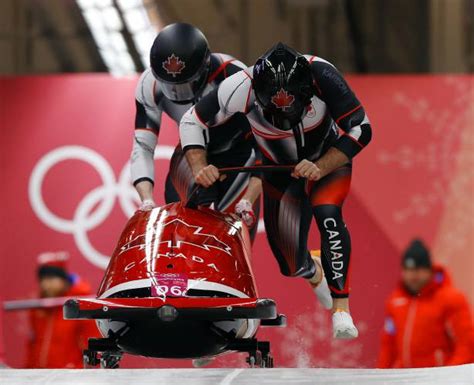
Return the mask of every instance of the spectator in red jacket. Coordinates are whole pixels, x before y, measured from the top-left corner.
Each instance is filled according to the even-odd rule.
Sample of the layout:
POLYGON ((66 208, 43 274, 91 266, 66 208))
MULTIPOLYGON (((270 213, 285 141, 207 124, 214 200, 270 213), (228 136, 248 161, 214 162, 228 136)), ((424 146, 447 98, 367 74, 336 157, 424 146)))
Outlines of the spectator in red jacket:
POLYGON ((472 320, 469 305, 465 296, 453 286, 447 273, 443 267, 432 264, 429 252, 420 240, 414 240, 405 252, 402 261, 401 283, 388 299, 386 306, 386 315, 378 364, 379 368, 409 368, 443 366, 466 364, 473 362, 474 350, 474 336, 472 320))
MULTIPOLYGON (((88 338, 98 336, 98 332, 94 321, 71 321, 63 319, 62 305, 57 307, 35 309, 30 312, 30 328, 32 333, 27 348, 27 360, 26 367, 31 368, 83 368, 82 350, 86 348, 88 338)), ((46 298, 91 295, 91 290, 88 284, 69 274, 66 269, 67 253, 61 252, 57 253, 45 253, 40 255, 38 273, 41 298, 46 298)))

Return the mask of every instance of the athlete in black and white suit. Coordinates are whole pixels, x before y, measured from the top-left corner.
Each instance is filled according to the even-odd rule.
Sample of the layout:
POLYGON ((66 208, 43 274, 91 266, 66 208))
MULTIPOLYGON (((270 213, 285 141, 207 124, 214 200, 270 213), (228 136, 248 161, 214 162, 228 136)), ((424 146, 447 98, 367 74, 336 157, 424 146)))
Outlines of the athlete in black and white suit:
MULTIPOLYGON (((136 110, 134 142, 131 158, 131 169, 132 179, 142 201, 141 210, 154 208, 153 189, 155 172, 153 157, 158 140, 163 112, 178 123, 186 111, 202 97, 218 87, 224 79, 246 68, 244 64, 229 55, 210 52, 207 40, 197 28, 185 23, 177 23, 165 27, 158 35, 151 49, 150 57, 151 67, 142 74, 136 88, 136 110)), ((228 119, 217 129, 209 131, 203 139, 208 150, 208 160, 219 167, 254 165, 258 157, 255 144, 248 121, 242 113, 228 119)), ((208 198, 206 203, 214 203, 217 210, 229 212, 237 212, 251 228, 252 236, 256 231, 254 210, 258 209, 258 198, 261 191, 261 182, 258 177, 240 174, 225 179, 204 196, 208 198)), ((178 201, 186 198, 194 181, 192 171, 189 167, 178 144, 172 157, 165 188, 165 199, 167 203, 178 201)))
POLYGON ((259 59, 254 67, 229 77, 183 116, 180 126, 181 142, 187 158, 195 172, 197 183, 207 186, 219 179, 219 173, 213 165, 205 163, 203 133, 237 114, 246 114, 265 164, 296 165, 291 175, 278 173, 263 176, 265 228, 270 245, 284 275, 308 278, 324 306, 333 309, 334 338, 354 338, 359 334, 349 313, 349 267, 351 248, 350 236, 342 217, 342 206, 350 188, 352 160, 371 140, 371 127, 363 107, 338 70, 330 62, 315 56, 303 55, 280 43, 259 59), (312 216, 314 216, 321 235, 322 261, 308 252, 307 242, 312 216))

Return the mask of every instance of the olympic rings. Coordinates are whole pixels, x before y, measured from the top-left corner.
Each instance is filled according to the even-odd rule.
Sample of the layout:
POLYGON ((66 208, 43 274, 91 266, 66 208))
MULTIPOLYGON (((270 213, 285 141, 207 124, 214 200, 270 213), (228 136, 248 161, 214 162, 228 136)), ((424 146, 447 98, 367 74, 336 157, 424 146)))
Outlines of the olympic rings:
MULTIPOLYGON (((43 156, 34 168, 30 177, 28 190, 30 203, 38 218, 47 226, 59 232, 72 234, 77 247, 87 260, 96 266, 102 268, 106 268, 110 257, 102 254, 94 248, 89 239, 88 232, 101 225, 111 213, 117 197, 124 214, 128 217, 132 216, 139 203, 139 197, 130 182, 130 162, 125 163, 117 181, 113 170, 106 160, 98 153, 84 146, 65 146, 55 149, 43 156), (42 196, 42 186, 45 178, 50 169, 63 161, 73 159, 80 160, 92 166, 98 173, 103 184, 88 192, 77 205, 72 219, 66 219, 58 216, 47 207, 42 196)), ((157 145, 154 159, 171 159, 174 150, 172 146, 157 145)))

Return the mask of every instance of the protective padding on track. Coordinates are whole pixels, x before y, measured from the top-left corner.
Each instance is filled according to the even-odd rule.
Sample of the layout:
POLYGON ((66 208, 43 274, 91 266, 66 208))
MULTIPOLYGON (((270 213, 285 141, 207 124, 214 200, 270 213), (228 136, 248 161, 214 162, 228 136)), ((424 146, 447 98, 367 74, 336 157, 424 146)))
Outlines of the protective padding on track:
POLYGON ((365 369, 197 369, 132 369, 102 370, 98 369, 78 370, 0 370, 0 384, 5 385, 99 385, 122 385, 126 384, 155 385, 285 385, 293 384, 304 385, 389 385, 401 384, 408 385, 474 385, 474 364, 461 366, 440 368, 389 370, 365 369))

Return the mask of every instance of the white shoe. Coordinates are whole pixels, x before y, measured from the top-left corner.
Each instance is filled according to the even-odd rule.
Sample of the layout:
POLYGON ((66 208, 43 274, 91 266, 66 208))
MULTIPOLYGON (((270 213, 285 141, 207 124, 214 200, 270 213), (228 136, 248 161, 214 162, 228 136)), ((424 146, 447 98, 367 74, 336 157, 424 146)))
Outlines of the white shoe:
POLYGON ((316 265, 316 269, 319 269, 320 273, 321 273, 322 277, 319 282, 315 282, 314 278, 318 275, 315 272, 315 277, 309 280, 310 283, 319 301, 324 308, 328 310, 333 308, 333 301, 329 287, 326 279, 324 273, 320 260, 319 251, 313 249, 310 253, 312 258, 316 265))
POLYGON ((358 331, 356 327, 353 322, 351 315, 345 311, 338 310, 333 313, 332 317, 333 327, 333 338, 338 339, 353 339, 358 337, 358 331))
POLYGON ((320 283, 315 287, 313 287, 313 291, 314 291, 320 303, 324 308, 328 310, 332 309, 333 305, 333 301, 329 287, 327 281, 325 277, 323 277, 320 283))

